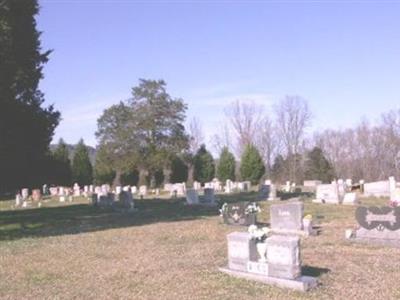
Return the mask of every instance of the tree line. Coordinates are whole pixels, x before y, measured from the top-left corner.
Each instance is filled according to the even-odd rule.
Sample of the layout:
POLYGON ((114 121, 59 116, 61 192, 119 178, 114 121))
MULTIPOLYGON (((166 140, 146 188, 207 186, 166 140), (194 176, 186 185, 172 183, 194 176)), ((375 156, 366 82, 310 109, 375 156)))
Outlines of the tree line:
POLYGON ((106 109, 99 118, 96 135, 98 142, 95 166, 91 166, 83 140, 78 145, 78 151, 70 162, 64 141, 60 141, 54 154, 49 148, 55 130, 61 119, 61 114, 52 105, 44 105, 44 96, 38 87, 43 75, 43 68, 52 52, 42 50, 35 19, 39 7, 37 1, 2 0, 0 5, 0 193, 23 187, 39 187, 44 183, 66 185, 76 182, 83 184, 108 182, 116 185, 124 183, 155 186, 170 182, 187 182, 189 186, 196 180, 203 183, 216 177, 222 180, 251 180, 254 184, 267 178, 282 183, 288 180, 299 183, 306 179, 317 179, 327 182, 335 178, 346 178, 372 180, 384 179, 392 175, 400 177, 400 110, 383 114, 380 121, 374 125, 365 120, 354 128, 309 133, 312 117, 307 101, 298 96, 287 96, 275 104, 270 111, 265 111, 262 105, 239 100, 226 107, 225 120, 219 127, 219 132, 213 136, 210 145, 220 155, 216 160, 206 147, 200 121, 194 117, 185 128, 187 104, 180 98, 173 98, 167 91, 165 81, 140 79, 138 85, 132 88, 130 98, 106 109))
POLYGON ((222 135, 214 137, 220 154, 216 161, 206 148, 200 122, 196 119, 192 120, 186 129, 184 125, 187 106, 182 99, 169 96, 164 80, 150 80, 140 79, 138 85, 132 88, 132 95, 130 99, 121 102, 105 110, 98 120, 98 128, 96 135, 99 143, 95 167, 95 180, 99 183, 108 182, 114 185, 128 184, 149 185, 153 187, 172 182, 186 182, 190 187, 195 180, 203 184, 216 177, 220 180, 248 180, 255 184, 268 178, 281 182, 288 180, 298 182, 306 177, 311 179, 332 180, 335 174, 332 165, 326 158, 321 148, 315 147, 304 152, 305 131, 309 123, 310 114, 306 101, 298 97, 287 97, 277 105, 276 111, 281 123, 274 124, 264 116, 260 115, 260 109, 254 105, 238 101, 232 104, 227 111, 228 119, 234 130, 228 133, 227 126, 223 126, 222 135), (282 148, 286 153, 278 153, 282 148))

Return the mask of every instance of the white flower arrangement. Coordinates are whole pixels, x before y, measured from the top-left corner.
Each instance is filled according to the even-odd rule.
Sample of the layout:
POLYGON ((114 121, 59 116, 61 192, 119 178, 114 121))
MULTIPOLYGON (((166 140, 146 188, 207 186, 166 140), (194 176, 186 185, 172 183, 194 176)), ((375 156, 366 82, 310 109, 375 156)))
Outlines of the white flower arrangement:
POLYGON ((250 234, 251 238, 256 240, 257 242, 261 242, 265 240, 266 239, 268 234, 270 231, 271 230, 267 227, 259 228, 255 225, 250 225, 248 229, 248 231, 250 234))
POLYGON ((261 210, 259 206, 254 202, 250 204, 249 204, 246 209, 245 212, 246 215, 261 212, 261 210))
POLYGON ((226 203, 224 203, 219 211, 220 213, 221 218, 224 214, 224 213, 227 209, 228 204, 226 203))

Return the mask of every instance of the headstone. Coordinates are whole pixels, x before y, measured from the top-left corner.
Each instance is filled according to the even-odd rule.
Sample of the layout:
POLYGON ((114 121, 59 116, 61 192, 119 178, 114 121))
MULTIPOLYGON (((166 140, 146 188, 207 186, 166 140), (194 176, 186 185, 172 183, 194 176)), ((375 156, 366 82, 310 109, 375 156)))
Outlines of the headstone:
POLYGON ((103 207, 112 207, 114 204, 115 196, 113 193, 109 193, 103 194, 103 193, 98 195, 98 196, 97 202, 98 206, 105 208, 103 207))
POLYGON ((249 191, 251 190, 251 182, 249 181, 245 181, 243 187, 244 187, 244 191, 248 192, 249 191))
POLYGON ((32 190, 32 197, 33 201, 37 202, 41 200, 41 193, 39 189, 36 189, 32 190))
POLYGON ((352 179, 346 179, 345 183, 346 187, 346 190, 349 192, 351 192, 352 188, 352 179))
POLYGON ((24 200, 28 199, 29 195, 29 189, 25 188, 24 187, 21 191, 22 199, 24 200))
POLYGON ((218 191, 222 191, 222 184, 218 179, 214 179, 213 184, 213 186, 214 190, 220 192, 218 191))
POLYGON ((336 204, 340 203, 340 201, 337 184, 334 182, 331 184, 322 184, 317 186, 316 199, 317 200, 312 202, 329 203, 336 204))
POLYGON ((359 180, 360 191, 363 193, 364 193, 364 186, 365 182, 362 178, 361 180, 359 180))
POLYGON ((18 194, 16 195, 15 204, 17 207, 21 205, 23 200, 21 194, 18 194))
POLYGON ((379 207, 369 207, 359 206, 356 210, 355 216, 360 228, 356 230, 351 239, 355 241, 363 242, 371 244, 376 244, 400 247, 400 207, 391 207, 387 206, 379 207))
POLYGON ((193 186, 194 189, 196 190, 200 190, 201 188, 201 183, 196 181, 194 181, 193 186))
POLYGON ((354 192, 349 192, 344 195, 343 201, 342 203, 346 205, 353 205, 357 203, 358 202, 357 199, 357 194, 354 192))
POLYGON ((270 185, 268 185, 262 184, 264 185, 260 185, 259 192, 259 194, 258 199, 261 200, 267 200, 269 198, 270 190, 270 185))
POLYGON ((65 195, 64 190, 65 190, 64 187, 59 187, 58 192, 58 196, 64 196, 65 195))
POLYGON ((243 271, 247 272, 248 261, 257 261, 257 252, 256 248, 255 243, 251 238, 250 234, 247 232, 234 232, 227 235, 228 243, 228 265, 229 269, 243 271))
POLYGON ((171 194, 173 189, 173 184, 171 183, 166 183, 165 185, 164 183, 164 187, 163 189, 171 194))
POLYGON ((205 188, 204 191, 204 196, 200 202, 202 203, 209 204, 214 204, 215 202, 214 189, 210 188, 205 188))
POLYGON ((144 197, 147 196, 147 186, 145 185, 143 185, 139 187, 139 195, 144 197))
POLYGON ((115 192, 118 196, 122 191, 122 187, 120 186, 116 186, 115 188, 115 192))
POLYGON ((374 197, 390 197, 390 188, 389 181, 376 181, 378 182, 365 183, 363 184, 364 194, 365 196, 374 197))
POLYGON ((53 196, 57 196, 58 194, 58 188, 56 187, 50 187, 49 191, 50 189, 50 195, 53 196))
POLYGON ((186 200, 187 204, 191 205, 195 204, 199 204, 199 199, 198 195, 197 190, 193 189, 187 189, 186 192, 186 200))
POLYGON ((274 277, 289 279, 295 279, 301 276, 300 246, 300 241, 299 237, 295 236, 284 236, 274 235, 266 240, 267 246, 267 254, 268 270, 269 276, 274 277))
POLYGON ((171 196, 181 196, 181 197, 185 195, 185 188, 183 184, 181 183, 176 183, 175 185, 174 183, 170 192, 171 196))
POLYGON ((74 195, 75 197, 79 197, 80 195, 80 185, 79 187, 78 183, 75 183, 73 187, 74 195))
POLYGON ((98 194, 102 193, 102 191, 101 187, 97 186, 94 188, 94 193, 98 194))
POLYGON ((395 188, 393 192, 392 190, 391 196, 391 200, 390 198, 392 204, 396 206, 400 206, 400 188, 395 188))
POLYGON ((301 275, 300 240, 298 237, 286 236, 273 236, 268 238, 263 242, 252 239, 250 233, 246 232, 234 232, 227 235, 228 241, 228 267, 219 269, 225 273, 237 277, 260 282, 285 288, 289 288, 301 291, 306 291, 317 286, 317 278, 301 275), (264 257, 266 249, 266 260, 259 257, 262 253, 264 257))
POLYGON ((252 209, 256 204, 250 204, 250 202, 240 202, 238 203, 233 203, 227 204, 225 203, 222 207, 221 211, 223 219, 225 224, 233 225, 248 226, 256 223, 256 218, 257 212, 252 209))
POLYGON ((133 195, 137 193, 137 187, 136 186, 132 186, 131 188, 131 192, 133 195))
POLYGON ((122 190, 126 192, 131 192, 131 190, 130 186, 124 186, 122 190))
POLYGON ((233 189, 233 185, 231 180, 227 179, 225 184, 224 191, 225 193, 229 194, 231 193, 233 189))
POLYGON ((291 187, 290 182, 291 181, 286 181, 285 187, 284 190, 286 192, 290 192, 291 187))
POLYGON ((275 204, 270 206, 270 215, 271 229, 281 231, 301 231, 303 228, 303 222, 304 204, 301 202, 290 202, 292 203, 279 204, 275 204))
POLYGON ((271 201, 280 200, 279 196, 278 198, 277 195, 277 189, 275 184, 271 184, 270 186, 270 190, 269 195, 267 201, 271 201))
POLYGON ((47 184, 44 184, 42 187, 42 194, 44 195, 48 195, 49 194, 49 190, 47 184))
POLYGON ((338 194, 340 199, 343 199, 344 196, 346 191, 345 183, 344 183, 343 179, 339 179, 337 183, 338 190, 338 194))
POLYGON ((131 193, 126 191, 121 191, 120 195, 119 196, 119 200, 124 209, 131 210, 135 209, 134 208, 134 202, 133 197, 131 193))

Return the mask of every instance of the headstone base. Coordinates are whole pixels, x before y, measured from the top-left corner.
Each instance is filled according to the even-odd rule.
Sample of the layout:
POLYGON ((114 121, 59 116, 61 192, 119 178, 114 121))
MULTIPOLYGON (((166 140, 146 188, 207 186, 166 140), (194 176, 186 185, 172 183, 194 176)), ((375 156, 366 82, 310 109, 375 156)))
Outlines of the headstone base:
POLYGON ((285 279, 273 277, 251 273, 240 271, 232 270, 228 268, 219 268, 220 271, 233 276, 250 280, 252 280, 279 287, 291 289, 304 292, 316 287, 317 287, 318 283, 316 278, 307 276, 301 276, 296 279, 285 279))
POLYGON ((392 231, 386 229, 382 231, 378 231, 377 229, 369 230, 361 228, 355 232, 355 236, 348 239, 351 241, 368 244, 373 244, 383 246, 388 246, 400 248, 400 230, 392 231))

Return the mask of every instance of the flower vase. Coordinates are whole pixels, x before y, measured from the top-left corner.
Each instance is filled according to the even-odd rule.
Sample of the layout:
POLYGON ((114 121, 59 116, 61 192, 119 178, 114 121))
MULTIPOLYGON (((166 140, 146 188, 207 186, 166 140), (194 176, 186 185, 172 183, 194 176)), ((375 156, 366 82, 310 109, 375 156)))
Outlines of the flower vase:
POLYGON ((267 244, 263 242, 257 242, 256 245, 257 251, 260 258, 259 257, 258 261, 261 262, 265 263, 266 261, 267 244))

